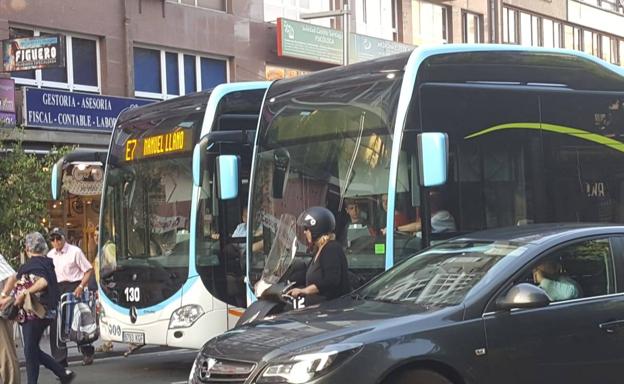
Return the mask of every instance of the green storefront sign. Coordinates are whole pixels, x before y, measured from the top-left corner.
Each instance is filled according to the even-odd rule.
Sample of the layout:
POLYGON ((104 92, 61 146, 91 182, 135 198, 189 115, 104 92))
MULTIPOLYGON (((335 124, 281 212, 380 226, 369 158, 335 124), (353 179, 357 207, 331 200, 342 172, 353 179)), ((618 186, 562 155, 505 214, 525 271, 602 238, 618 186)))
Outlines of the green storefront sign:
MULTIPOLYGON (((278 55, 336 64, 342 64, 343 58, 343 35, 342 31, 302 22, 279 18, 277 25, 277 35, 278 55)), ((349 49, 349 62, 354 63, 379 57, 413 50, 415 47, 409 45, 359 34, 350 34, 349 49)))

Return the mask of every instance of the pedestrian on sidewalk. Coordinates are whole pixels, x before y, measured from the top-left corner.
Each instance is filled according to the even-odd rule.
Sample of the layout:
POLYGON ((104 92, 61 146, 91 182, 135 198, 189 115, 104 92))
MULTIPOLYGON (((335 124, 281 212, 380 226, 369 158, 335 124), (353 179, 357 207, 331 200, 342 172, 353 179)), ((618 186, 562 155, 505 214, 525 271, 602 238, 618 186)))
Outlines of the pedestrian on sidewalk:
MULTIPOLYGON (((91 265, 82 251, 79 247, 69 244, 66 240, 66 236, 64 230, 58 227, 51 230, 49 237, 53 248, 48 252, 47 256, 53 260, 57 279, 59 283, 60 295, 71 292, 78 299, 83 297, 84 290, 88 285, 93 269, 91 265)), ((67 367, 67 349, 66 344, 58 340, 57 329, 57 319, 51 328, 50 337, 50 348, 55 359, 63 366, 67 367)), ((83 356, 83 365, 88 365, 92 364, 94 356, 94 347, 90 344, 78 346, 83 356)))
MULTIPOLYGON (((17 356, 13 334, 13 321, 6 319, 0 317, 0 379, 2 379, 4 384, 21 384, 20 375, 19 362, 17 356)), ((5 284, 10 280, 15 280, 16 272, 8 263, 0 253, 0 308, 3 308, 10 301, 10 288, 5 284)))
POLYGON ((59 288, 52 260, 46 257, 48 247, 44 237, 39 232, 32 232, 25 236, 25 251, 28 257, 26 263, 19 268, 16 277, 9 279, 4 289, 12 289, 12 293, 15 300, 15 305, 19 307, 18 321, 21 325, 24 339, 24 352, 26 363, 27 380, 28 384, 37 384, 39 375, 40 365, 42 364, 56 375, 62 384, 71 383, 75 377, 75 373, 66 369, 53 358, 40 349, 40 340, 46 328, 52 323, 52 319, 56 318, 56 308, 59 297, 59 288))

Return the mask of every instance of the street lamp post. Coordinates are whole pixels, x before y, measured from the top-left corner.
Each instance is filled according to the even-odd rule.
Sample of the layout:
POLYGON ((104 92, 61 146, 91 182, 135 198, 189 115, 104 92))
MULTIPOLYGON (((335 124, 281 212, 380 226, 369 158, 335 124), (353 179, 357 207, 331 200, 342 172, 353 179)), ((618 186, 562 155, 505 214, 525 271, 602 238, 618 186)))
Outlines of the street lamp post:
POLYGON ((341 10, 320 12, 309 13, 301 14, 300 18, 304 20, 324 18, 330 17, 334 17, 343 16, 343 65, 348 65, 349 61, 349 17, 350 13, 349 6, 348 2, 344 2, 341 10))

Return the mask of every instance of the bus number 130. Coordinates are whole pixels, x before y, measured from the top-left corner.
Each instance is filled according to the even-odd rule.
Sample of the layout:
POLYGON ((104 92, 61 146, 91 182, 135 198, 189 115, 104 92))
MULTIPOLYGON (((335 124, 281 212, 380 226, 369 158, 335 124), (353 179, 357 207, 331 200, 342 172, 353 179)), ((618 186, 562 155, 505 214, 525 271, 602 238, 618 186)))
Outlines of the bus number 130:
POLYGON ((126 299, 126 302, 139 302, 140 300, 140 291, 139 287, 126 287, 124 291, 126 299))

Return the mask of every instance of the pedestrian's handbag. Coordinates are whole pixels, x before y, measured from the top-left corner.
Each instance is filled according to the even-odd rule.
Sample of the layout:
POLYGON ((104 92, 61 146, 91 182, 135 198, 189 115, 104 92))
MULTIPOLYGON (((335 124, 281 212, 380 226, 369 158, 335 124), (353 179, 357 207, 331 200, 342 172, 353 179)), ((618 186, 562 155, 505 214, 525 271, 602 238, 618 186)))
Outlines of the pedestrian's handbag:
POLYGON ((75 304, 69 337, 70 340, 75 342, 79 345, 88 345, 95 341, 99 338, 99 330, 97 324, 96 317, 87 303, 79 302, 75 304))
POLYGON ((19 309, 17 305, 15 305, 15 300, 12 296, 10 298, 3 310, 0 311, 0 318, 6 319, 9 320, 14 320, 16 319, 18 315, 19 309))

